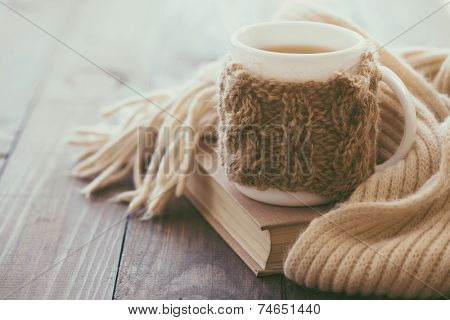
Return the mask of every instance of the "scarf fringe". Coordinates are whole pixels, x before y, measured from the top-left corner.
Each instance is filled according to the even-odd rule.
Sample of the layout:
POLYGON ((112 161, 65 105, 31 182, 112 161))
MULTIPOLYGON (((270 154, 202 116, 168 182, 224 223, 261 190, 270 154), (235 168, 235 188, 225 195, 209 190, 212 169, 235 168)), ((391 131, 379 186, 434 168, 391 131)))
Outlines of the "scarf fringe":
POLYGON ((207 128, 215 127, 217 119, 215 108, 215 82, 208 71, 212 66, 208 65, 200 71, 194 82, 179 90, 178 94, 168 91, 159 91, 151 92, 141 98, 130 98, 108 108, 102 112, 103 120, 98 125, 91 127, 80 127, 75 130, 75 136, 69 140, 70 144, 81 146, 83 149, 77 159, 77 163, 72 173, 76 178, 92 180, 82 189, 82 193, 88 197, 102 189, 132 177, 134 188, 116 195, 111 201, 129 202, 129 213, 137 212, 140 219, 148 219, 160 215, 168 201, 174 195, 178 197, 183 195, 189 168, 193 167, 194 153, 207 128), (145 135, 149 129, 150 140, 145 135), (146 208, 143 212, 139 208, 146 208))

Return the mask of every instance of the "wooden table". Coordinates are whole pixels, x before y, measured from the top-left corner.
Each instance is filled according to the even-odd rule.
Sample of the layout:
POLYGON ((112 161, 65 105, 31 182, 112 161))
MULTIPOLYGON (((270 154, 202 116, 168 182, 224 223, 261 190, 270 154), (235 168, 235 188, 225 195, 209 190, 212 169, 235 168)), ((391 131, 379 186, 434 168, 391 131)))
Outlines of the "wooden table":
MULTIPOLYGON (((75 126, 92 124, 97 121, 99 108, 134 94, 129 87, 139 92, 180 83, 190 78, 200 64, 215 59, 226 51, 228 35, 240 25, 268 19, 277 7, 277 1, 224 1, 72 0, 11 1, 0 0, 0 217, 0 298, 19 299, 168 299, 188 298, 271 299, 350 298, 344 295, 322 293, 292 284, 282 276, 257 278, 207 224, 186 199, 173 200, 163 218, 148 222, 125 218, 126 206, 103 201, 116 191, 108 190, 88 200, 78 192, 84 183, 69 176, 76 152, 65 143, 75 126), (112 74, 130 87, 115 80, 108 73, 112 74)), ((351 17, 382 42, 390 40, 443 3, 439 1, 350 1, 323 1, 342 14, 351 17)), ((448 6, 395 40, 390 46, 407 45, 450 46, 448 6)))

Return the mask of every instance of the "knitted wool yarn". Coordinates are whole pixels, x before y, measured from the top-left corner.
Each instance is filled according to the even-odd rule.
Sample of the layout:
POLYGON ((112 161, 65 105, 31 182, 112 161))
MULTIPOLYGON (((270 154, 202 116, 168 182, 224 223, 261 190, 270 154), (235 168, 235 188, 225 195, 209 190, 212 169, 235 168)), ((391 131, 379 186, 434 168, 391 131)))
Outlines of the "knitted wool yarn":
POLYGON ((327 81, 285 82, 261 78, 245 70, 243 66, 231 63, 227 65, 222 73, 219 88, 219 150, 229 179, 244 185, 252 186, 262 190, 270 187, 290 191, 308 191, 337 199, 346 196, 374 172, 376 153, 376 142, 379 112, 376 95, 378 83, 382 76, 371 54, 364 53, 359 63, 350 70, 337 73, 327 81))

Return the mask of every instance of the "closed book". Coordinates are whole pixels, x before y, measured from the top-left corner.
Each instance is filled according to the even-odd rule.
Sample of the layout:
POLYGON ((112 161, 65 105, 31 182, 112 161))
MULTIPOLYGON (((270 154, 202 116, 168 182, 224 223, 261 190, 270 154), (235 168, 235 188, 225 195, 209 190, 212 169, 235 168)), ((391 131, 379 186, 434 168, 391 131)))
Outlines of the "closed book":
POLYGON ((257 275, 264 275, 281 273, 284 257, 289 247, 295 240, 307 227, 312 220, 330 209, 331 205, 308 207, 285 207, 266 204, 250 199, 239 192, 233 183, 227 179, 225 170, 220 164, 213 152, 208 152, 196 157, 197 170, 187 178, 186 189, 186 196, 215 230, 225 241, 257 275))

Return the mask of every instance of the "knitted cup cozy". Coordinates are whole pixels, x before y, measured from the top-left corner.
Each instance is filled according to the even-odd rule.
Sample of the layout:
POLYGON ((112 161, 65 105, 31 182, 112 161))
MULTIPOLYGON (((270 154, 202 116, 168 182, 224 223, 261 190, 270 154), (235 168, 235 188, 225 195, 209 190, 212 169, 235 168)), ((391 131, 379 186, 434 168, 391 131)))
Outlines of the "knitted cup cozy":
POLYGON ((358 64, 352 68, 352 72, 338 72, 331 78, 325 81, 292 82, 264 79, 245 70, 243 66, 231 62, 226 65, 221 75, 219 86, 219 151, 229 179, 240 184, 261 189, 274 188, 292 192, 297 191, 308 191, 328 197, 341 198, 347 196, 362 182, 374 172, 376 157, 376 146, 379 112, 376 95, 378 85, 381 75, 372 55, 365 52, 358 64))

